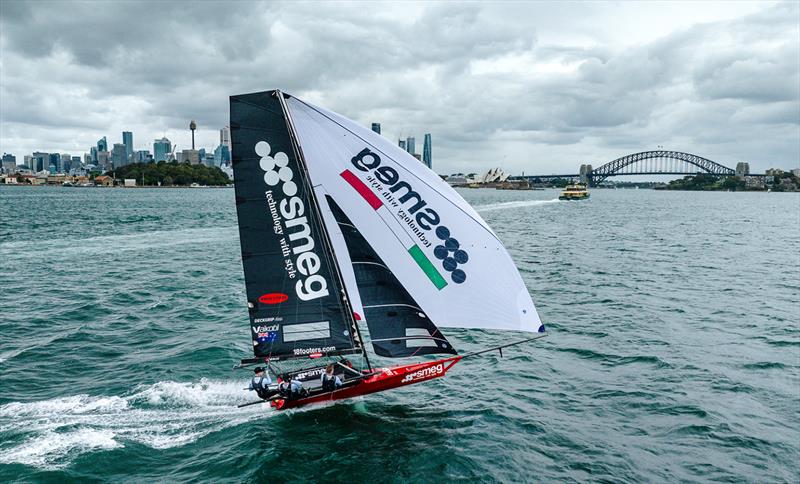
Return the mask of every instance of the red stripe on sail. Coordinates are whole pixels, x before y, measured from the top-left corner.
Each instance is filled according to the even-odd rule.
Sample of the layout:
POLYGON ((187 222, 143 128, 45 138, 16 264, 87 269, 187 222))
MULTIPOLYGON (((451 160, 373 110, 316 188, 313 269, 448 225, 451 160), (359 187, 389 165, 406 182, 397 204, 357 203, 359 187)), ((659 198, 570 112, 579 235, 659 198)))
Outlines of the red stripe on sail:
POLYGON ((339 175, 347 182, 365 199, 374 210, 378 210, 383 205, 381 200, 354 174, 350 170, 345 170, 339 175))

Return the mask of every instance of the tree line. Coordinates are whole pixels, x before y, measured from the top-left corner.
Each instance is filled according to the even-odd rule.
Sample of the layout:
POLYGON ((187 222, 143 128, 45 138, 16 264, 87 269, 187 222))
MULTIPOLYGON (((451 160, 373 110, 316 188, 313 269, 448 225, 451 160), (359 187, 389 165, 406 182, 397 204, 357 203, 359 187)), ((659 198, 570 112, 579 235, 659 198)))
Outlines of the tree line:
POLYGON ((138 185, 153 186, 186 186, 196 183, 202 185, 212 186, 229 185, 231 181, 226 173, 216 166, 212 167, 201 164, 195 164, 159 161, 160 162, 138 163, 129 164, 114 170, 113 175, 116 180, 135 179, 138 185))
POLYGON ((704 173, 700 173, 684 177, 685 178, 670 181, 664 188, 670 190, 718 191, 760 191, 768 189, 774 191, 797 191, 800 187, 800 180, 790 172, 784 172, 782 175, 774 176, 771 181, 765 181, 763 187, 756 188, 752 187, 748 187, 745 181, 735 176, 720 177, 716 175, 704 173))

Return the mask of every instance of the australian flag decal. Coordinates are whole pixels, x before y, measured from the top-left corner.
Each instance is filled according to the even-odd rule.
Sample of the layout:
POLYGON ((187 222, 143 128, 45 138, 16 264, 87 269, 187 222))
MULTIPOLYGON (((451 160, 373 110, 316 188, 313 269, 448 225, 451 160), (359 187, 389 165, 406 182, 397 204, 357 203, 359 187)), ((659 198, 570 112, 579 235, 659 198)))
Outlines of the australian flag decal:
POLYGON ((268 332, 258 333, 256 340, 260 343, 272 343, 277 339, 278 333, 277 331, 272 331, 268 332))

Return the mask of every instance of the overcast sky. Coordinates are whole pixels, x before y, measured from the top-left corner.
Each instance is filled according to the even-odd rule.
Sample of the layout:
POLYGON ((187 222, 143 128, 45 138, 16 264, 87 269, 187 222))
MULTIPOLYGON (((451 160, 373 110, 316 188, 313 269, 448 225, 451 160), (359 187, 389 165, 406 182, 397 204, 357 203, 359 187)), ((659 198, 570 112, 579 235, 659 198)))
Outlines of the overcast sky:
POLYGON ((731 167, 746 160, 756 172, 772 166, 800 167, 800 10, 798 2, 656 3, 460 3, 134 2, 27 2, 1 0, 0 9, 0 151, 22 156, 36 150, 82 154, 102 136, 118 144, 123 130, 133 131, 135 149, 152 149, 152 139, 166 135, 181 149, 190 147, 189 120, 197 120, 198 145, 213 149, 228 118, 228 95, 279 88, 363 123, 380 122, 386 137, 416 136, 418 152, 425 132, 433 133, 434 170, 443 173, 482 171, 497 165, 514 174, 574 173, 582 161, 598 166, 620 156, 661 146, 704 156, 731 167))

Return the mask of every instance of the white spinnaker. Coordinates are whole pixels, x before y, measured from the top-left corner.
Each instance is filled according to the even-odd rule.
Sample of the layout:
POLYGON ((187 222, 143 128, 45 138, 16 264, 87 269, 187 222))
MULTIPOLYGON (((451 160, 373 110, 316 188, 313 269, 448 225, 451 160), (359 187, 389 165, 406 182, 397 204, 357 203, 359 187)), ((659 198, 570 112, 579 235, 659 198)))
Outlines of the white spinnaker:
MULTIPOLYGON (((372 247, 436 325, 442 327, 483 328, 536 332, 543 329, 534 305, 517 269, 501 242, 486 223, 458 193, 412 156, 381 136, 342 116, 291 97, 287 103, 318 199, 329 194, 347 215, 372 247), (360 153, 367 153, 360 163, 352 161, 360 153), (412 190, 418 195, 399 201, 412 190), (428 216, 417 218, 424 211, 428 216)), ((326 216, 326 225, 330 227, 330 218, 326 216)))

